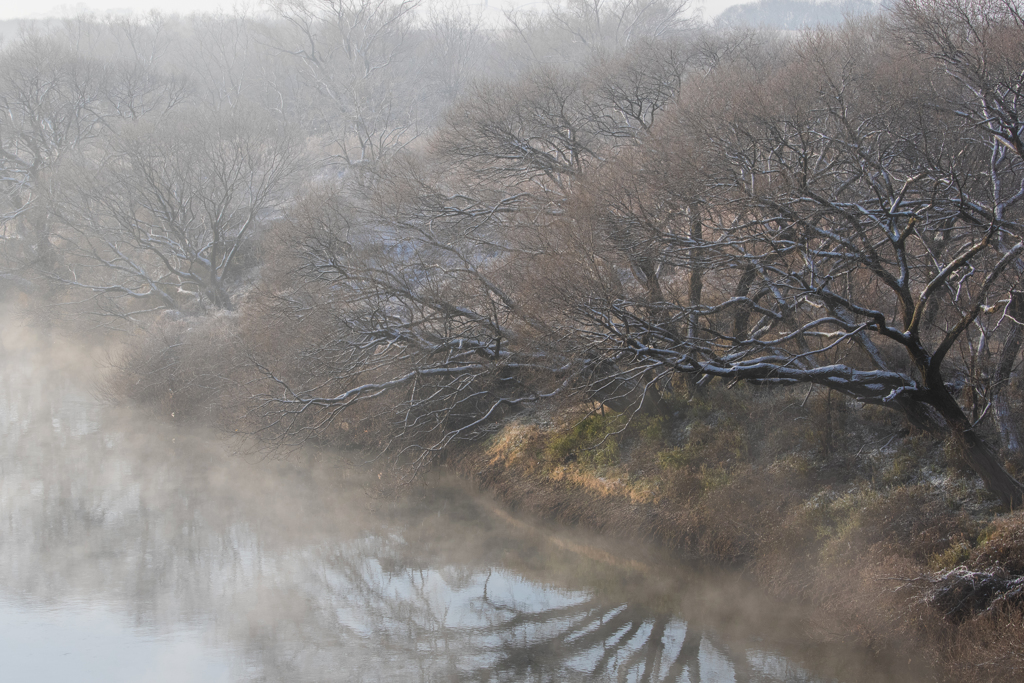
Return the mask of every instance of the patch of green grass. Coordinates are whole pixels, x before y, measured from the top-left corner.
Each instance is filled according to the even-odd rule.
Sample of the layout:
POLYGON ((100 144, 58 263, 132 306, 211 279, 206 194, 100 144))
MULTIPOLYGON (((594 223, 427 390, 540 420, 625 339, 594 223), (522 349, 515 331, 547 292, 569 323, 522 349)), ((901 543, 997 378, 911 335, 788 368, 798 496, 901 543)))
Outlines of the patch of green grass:
POLYGON ((728 485, 732 477, 730 472, 725 466, 710 466, 704 463, 700 469, 699 477, 702 490, 707 492, 722 488, 728 485))
POLYGON ((599 447, 583 450, 579 457, 580 463, 595 469, 610 467, 619 463, 620 450, 618 440, 613 437, 608 437, 599 447))
POLYGON ((964 564, 970 556, 972 548, 966 543, 961 542, 953 545, 943 552, 934 554, 929 559, 928 566, 931 571, 939 571, 951 569, 964 564))
POLYGON ((619 432, 625 424, 625 417, 619 414, 605 415, 594 414, 587 417, 566 431, 552 437, 548 442, 545 452, 546 459, 555 464, 563 464, 574 461, 597 467, 613 465, 619 461, 619 432))
POLYGON ((671 426, 672 419, 665 415, 652 416, 644 415, 640 415, 634 417, 630 424, 630 431, 648 442, 662 442, 666 440, 671 426))
POLYGON ((693 464, 693 454, 679 447, 672 448, 659 451, 656 456, 659 462, 664 468, 671 469, 679 469, 693 464))
POLYGON ((998 528, 994 523, 988 523, 980 532, 976 540, 976 546, 981 547, 987 544, 995 534, 998 528))

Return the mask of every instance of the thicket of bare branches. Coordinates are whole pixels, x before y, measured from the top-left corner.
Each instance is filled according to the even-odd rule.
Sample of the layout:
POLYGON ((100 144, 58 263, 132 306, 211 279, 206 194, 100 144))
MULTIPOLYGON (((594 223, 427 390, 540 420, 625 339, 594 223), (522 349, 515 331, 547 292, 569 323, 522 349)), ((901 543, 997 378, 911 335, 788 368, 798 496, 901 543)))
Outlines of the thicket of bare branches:
POLYGON ((1023 337, 1024 133, 1020 117, 1024 62, 1024 20, 1017 0, 900 0, 883 15, 795 34, 700 26, 687 19, 682 4, 659 0, 555 3, 548 12, 510 14, 501 28, 407 0, 291 0, 268 5, 271 14, 184 20, 69 22, 52 34, 28 34, 0 53, 0 159, 5 253, 16 268, 67 288, 59 298, 91 313, 145 323, 150 312, 172 309, 177 317, 236 310, 240 354, 233 368, 249 429, 277 442, 335 438, 342 432, 388 449, 399 462, 423 463, 454 440, 480 436, 523 407, 557 399, 597 401, 627 413, 663 410, 665 393, 698 392, 710 381, 819 386, 900 411, 914 426, 949 437, 992 492, 1013 508, 1024 502, 1024 490, 1002 464, 1020 451, 1020 420, 1013 409, 1023 337))

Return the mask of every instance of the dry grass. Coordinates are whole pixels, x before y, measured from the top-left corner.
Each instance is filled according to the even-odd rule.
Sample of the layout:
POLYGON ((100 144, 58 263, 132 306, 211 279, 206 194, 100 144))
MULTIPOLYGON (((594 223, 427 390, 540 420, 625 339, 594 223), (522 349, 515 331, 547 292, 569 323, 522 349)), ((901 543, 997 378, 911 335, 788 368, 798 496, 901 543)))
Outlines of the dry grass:
POLYGON ((774 394, 709 387, 702 395, 676 408, 674 416, 635 420, 623 431, 621 417, 577 414, 556 430, 515 422, 490 440, 488 449, 467 449, 451 459, 455 468, 479 481, 514 506, 603 531, 649 538, 708 561, 741 566, 774 594, 811 601, 822 609, 822 640, 855 638, 881 652, 895 646, 939 665, 948 681, 1021 680, 1024 675, 1024 611, 1015 600, 988 600, 983 609, 968 610, 960 620, 950 619, 936 599, 939 578, 958 566, 1012 577, 1024 574, 1024 515, 993 515, 994 503, 930 436, 906 432, 901 421, 887 411, 860 407, 825 393, 774 394), (613 438, 615 458, 591 456, 613 438))

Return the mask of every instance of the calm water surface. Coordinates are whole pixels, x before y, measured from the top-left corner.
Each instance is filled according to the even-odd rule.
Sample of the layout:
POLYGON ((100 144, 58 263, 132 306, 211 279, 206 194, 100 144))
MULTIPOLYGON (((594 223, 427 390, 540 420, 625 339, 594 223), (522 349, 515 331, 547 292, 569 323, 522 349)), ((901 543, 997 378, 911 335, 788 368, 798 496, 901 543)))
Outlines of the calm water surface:
POLYGON ((836 645, 808 645, 809 614, 767 599, 727 572, 699 572, 646 547, 613 547, 608 540, 510 515, 457 481, 433 478, 393 501, 368 498, 357 477, 320 456, 261 461, 233 455, 217 437, 138 413, 105 408, 92 398, 74 360, 52 358, 50 346, 7 329, 0 349, 0 680, 8 683, 95 682, 111 683, 401 681, 914 681, 913 672, 875 661, 866 653, 836 645))

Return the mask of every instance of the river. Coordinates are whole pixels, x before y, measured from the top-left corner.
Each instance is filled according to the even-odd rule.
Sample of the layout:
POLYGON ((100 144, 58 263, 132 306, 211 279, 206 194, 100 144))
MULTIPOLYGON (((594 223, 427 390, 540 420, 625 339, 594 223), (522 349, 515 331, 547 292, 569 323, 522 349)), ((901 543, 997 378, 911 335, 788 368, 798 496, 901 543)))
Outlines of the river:
POLYGON ((59 346, 7 322, 0 345, 0 679, 8 683, 111 683, 401 681, 786 681, 912 681, 914 673, 842 644, 815 645, 810 635, 817 621, 801 607, 770 600, 729 571, 700 570, 649 546, 616 542, 510 513, 462 482, 436 475, 428 476, 394 500, 369 497, 360 477, 323 452, 264 459, 238 455, 220 436, 139 411, 106 407, 91 394, 91 360, 52 350, 59 346))

